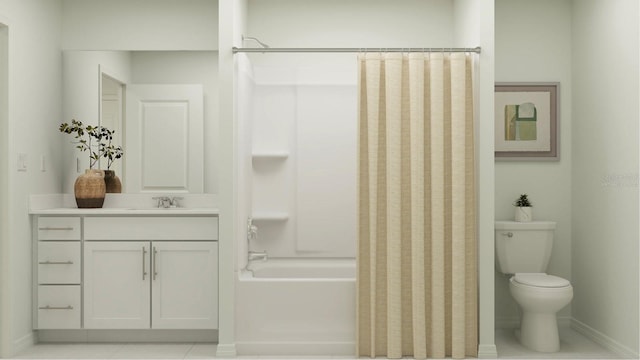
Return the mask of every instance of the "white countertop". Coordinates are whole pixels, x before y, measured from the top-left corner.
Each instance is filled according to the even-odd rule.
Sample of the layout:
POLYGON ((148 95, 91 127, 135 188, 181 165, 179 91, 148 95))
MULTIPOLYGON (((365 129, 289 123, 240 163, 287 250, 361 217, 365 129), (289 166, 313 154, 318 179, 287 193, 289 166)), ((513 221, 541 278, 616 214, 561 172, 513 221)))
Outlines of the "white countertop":
POLYGON ((179 207, 169 208, 156 208, 157 201, 153 199, 154 194, 107 194, 103 208, 83 209, 77 208, 73 194, 41 194, 30 196, 29 215, 65 215, 94 216, 114 215, 133 216, 137 215, 146 216, 215 216, 220 214, 216 196, 209 194, 177 194, 180 198, 179 207))
POLYGON ((51 208, 49 209, 32 209, 29 214, 36 215, 82 215, 86 216, 97 215, 143 215, 164 216, 168 215, 175 216, 179 216, 183 215, 187 216, 200 215, 219 215, 219 209, 215 208, 101 208, 91 209, 69 208, 51 208))

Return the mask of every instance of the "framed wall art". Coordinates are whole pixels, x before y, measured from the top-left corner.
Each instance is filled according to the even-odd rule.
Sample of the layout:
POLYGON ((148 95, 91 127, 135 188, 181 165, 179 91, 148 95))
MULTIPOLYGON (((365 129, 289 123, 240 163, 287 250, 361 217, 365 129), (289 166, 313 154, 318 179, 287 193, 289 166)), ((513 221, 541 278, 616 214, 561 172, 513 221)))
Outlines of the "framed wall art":
POLYGON ((559 160, 559 83, 496 83, 495 88, 495 160, 559 160))

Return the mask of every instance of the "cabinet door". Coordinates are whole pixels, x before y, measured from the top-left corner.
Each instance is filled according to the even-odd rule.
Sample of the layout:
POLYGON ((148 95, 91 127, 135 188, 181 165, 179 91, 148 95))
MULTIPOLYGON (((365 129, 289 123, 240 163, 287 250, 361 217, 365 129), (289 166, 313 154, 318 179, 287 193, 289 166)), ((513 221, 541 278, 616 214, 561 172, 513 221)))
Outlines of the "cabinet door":
POLYGON ((153 267, 150 273, 153 279, 152 290, 152 328, 159 329, 217 329, 218 317, 218 300, 217 291, 218 285, 217 242, 195 242, 181 241, 179 242, 153 242, 153 267))
POLYGON ((84 247, 84 327, 88 329, 141 329, 150 327, 150 242, 85 242, 84 247))

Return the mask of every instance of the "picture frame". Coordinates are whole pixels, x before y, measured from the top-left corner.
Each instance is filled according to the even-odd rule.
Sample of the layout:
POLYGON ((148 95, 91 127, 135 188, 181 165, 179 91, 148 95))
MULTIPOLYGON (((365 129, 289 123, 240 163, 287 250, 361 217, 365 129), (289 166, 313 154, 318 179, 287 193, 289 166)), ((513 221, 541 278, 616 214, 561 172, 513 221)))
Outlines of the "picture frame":
POLYGON ((560 160, 559 121, 559 92, 560 82, 537 82, 533 83, 495 83, 495 161, 520 161, 524 160, 545 161, 556 161, 560 160))

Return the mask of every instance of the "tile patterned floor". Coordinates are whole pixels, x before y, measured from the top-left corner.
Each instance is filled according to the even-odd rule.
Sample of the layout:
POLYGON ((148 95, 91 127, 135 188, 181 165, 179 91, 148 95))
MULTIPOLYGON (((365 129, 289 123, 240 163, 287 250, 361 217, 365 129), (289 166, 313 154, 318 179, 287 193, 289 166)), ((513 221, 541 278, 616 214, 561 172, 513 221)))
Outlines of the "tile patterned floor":
POLYGON ((21 352, 14 359, 211 359, 215 358, 216 344, 191 343, 161 344, 140 344, 136 343, 126 344, 59 344, 46 343, 33 346, 21 352))
MULTIPOLYGON (((43 343, 31 347, 16 355, 14 359, 177 359, 215 359, 216 345, 207 343, 168 343, 156 344, 138 343, 116 344, 61 344, 43 343)), ((571 329, 564 329, 560 328, 561 346, 560 352, 551 354, 537 353, 529 350, 520 345, 515 336, 513 329, 496 329, 496 345, 500 359, 615 359, 619 357, 571 329)), ((289 360, 300 359, 323 360, 354 359, 346 356, 328 357, 271 356, 239 356, 238 359, 268 359, 275 360, 280 359, 289 360)))
POLYGON ((560 340, 560 351, 556 353, 540 353, 532 351, 522 346, 517 339, 515 335, 515 329, 496 329, 495 336, 495 340, 499 359, 619 359, 620 357, 611 352, 572 329, 568 328, 559 328, 560 340))

